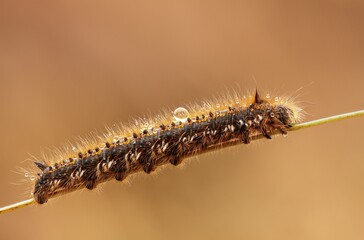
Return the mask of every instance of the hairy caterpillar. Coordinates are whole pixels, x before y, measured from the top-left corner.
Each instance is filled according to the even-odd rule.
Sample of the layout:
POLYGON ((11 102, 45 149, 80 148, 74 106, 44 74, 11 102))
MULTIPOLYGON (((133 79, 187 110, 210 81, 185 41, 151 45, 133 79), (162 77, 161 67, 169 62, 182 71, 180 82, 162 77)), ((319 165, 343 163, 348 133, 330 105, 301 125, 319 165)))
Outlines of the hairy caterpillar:
POLYGON ((64 154, 54 159, 48 159, 33 161, 38 169, 37 173, 28 175, 35 182, 32 194, 35 201, 40 204, 47 202, 50 198, 82 188, 93 189, 100 183, 114 179, 121 181, 131 174, 136 172, 143 171, 149 174, 159 166, 169 163, 178 166, 184 158, 215 148, 242 142, 248 144, 253 137, 262 136, 269 139, 276 130, 285 135, 288 129, 301 118, 301 108, 288 98, 269 98, 263 99, 256 90, 255 96, 243 97, 238 95, 226 97, 216 102, 207 102, 202 106, 189 107, 189 109, 179 108, 175 109, 174 116, 162 116, 141 127, 138 125, 124 129, 111 130, 98 142, 84 144, 77 149, 64 154))

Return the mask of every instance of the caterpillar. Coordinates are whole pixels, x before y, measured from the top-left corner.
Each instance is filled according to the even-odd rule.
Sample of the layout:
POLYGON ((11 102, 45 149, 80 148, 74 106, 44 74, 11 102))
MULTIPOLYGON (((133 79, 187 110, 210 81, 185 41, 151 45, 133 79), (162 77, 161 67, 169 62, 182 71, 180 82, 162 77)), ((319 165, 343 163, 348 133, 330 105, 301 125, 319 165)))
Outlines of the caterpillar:
POLYGON ((186 158, 209 150, 240 143, 248 144, 251 140, 260 136, 269 139, 276 130, 285 136, 289 128, 299 121, 302 115, 302 109, 290 98, 272 98, 268 96, 263 99, 257 91, 246 98, 237 94, 223 97, 218 100, 205 102, 203 106, 198 105, 185 108, 179 107, 172 114, 165 114, 149 121, 145 121, 142 127, 138 124, 125 128, 110 129, 99 141, 88 142, 66 153, 60 154, 54 159, 35 160, 34 163, 37 169, 34 174, 28 175, 34 182, 32 193, 35 203, 44 204, 51 198, 83 188, 93 189, 101 183, 114 179, 118 181, 122 181, 131 174, 142 171, 149 174, 162 165, 169 164, 177 166, 186 158))

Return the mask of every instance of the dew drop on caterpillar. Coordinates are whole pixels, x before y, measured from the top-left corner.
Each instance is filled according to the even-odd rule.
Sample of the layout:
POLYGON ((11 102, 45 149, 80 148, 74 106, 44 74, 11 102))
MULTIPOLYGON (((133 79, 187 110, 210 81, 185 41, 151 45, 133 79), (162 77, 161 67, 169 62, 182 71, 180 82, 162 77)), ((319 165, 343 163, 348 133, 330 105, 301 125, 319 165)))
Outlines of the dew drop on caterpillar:
POLYGON ((248 144, 251 140, 260 136, 270 139, 272 134, 277 131, 286 136, 288 128, 300 120, 302 110, 296 103, 288 98, 270 97, 262 98, 257 92, 247 98, 237 95, 224 97, 213 102, 207 102, 202 106, 179 107, 172 112, 148 121, 125 128, 119 127, 112 129, 97 141, 84 140, 76 147, 71 147, 70 151, 63 152, 59 151, 52 157, 45 157, 41 160, 34 160, 35 169, 33 173, 25 173, 34 184, 31 192, 35 202, 42 204, 47 202, 50 198, 83 188, 94 189, 101 183, 114 179, 118 181, 122 181, 131 174, 141 171, 151 173, 159 166, 167 164, 178 165, 186 158, 210 150, 240 143, 248 144))

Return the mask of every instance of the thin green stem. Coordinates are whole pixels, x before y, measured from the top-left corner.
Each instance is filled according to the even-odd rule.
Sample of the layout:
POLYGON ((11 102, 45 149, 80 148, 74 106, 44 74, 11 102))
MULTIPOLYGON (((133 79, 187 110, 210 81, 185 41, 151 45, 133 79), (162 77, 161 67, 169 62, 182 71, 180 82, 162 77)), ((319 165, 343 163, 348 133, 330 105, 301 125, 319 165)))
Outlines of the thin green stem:
POLYGON ((16 210, 16 209, 24 207, 32 204, 35 203, 34 199, 29 199, 27 200, 26 200, 13 204, 6 206, 2 208, 0 208, 0 214, 2 214, 6 212, 16 210))
MULTIPOLYGON (((360 110, 358 111, 352 112, 333 116, 303 123, 297 124, 288 129, 290 131, 294 131, 302 129, 320 125, 345 119, 349 118, 358 117, 364 115, 364 110, 360 110)), ((0 208, 0 214, 18 209, 35 203, 34 199, 29 199, 24 201, 23 201, 0 208)), ((238 144, 237 140, 228 145, 234 145, 238 144)), ((254 139, 255 140, 260 139, 259 137, 254 139)), ((222 146, 216 146, 218 147, 216 148, 220 147, 222 146)), ((210 149, 213 150, 215 149, 210 149)))
POLYGON ((302 123, 295 125, 288 130, 290 131, 294 131, 302 129, 320 125, 324 124, 341 120, 349 118, 358 117, 364 115, 364 110, 358 110, 360 111, 351 112, 343 114, 333 116, 329 117, 302 123))

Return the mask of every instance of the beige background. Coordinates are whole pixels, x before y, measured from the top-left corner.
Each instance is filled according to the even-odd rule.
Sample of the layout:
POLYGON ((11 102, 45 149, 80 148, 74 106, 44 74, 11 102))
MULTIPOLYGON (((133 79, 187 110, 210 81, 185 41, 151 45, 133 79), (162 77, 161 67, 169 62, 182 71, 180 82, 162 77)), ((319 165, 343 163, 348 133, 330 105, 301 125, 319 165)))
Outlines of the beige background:
MULTIPOLYGON (((13 185, 23 177, 13 173, 32 154, 39 156, 41 151, 49 147, 59 146, 75 137, 120 121, 126 123, 134 116, 158 112, 161 107, 175 106, 208 98, 238 85, 243 89, 253 90, 257 86, 264 91, 280 94, 290 94, 302 87, 300 99, 305 106, 308 120, 363 108, 364 50, 364 2, 358 0, 304 1, 115 1, 11 1, 1 0, 0 5, 0 145, 0 206, 24 199, 25 186, 13 185)), ((350 120, 292 133, 286 138, 281 137, 202 156, 189 162, 180 168, 168 167, 151 176, 139 175, 128 184, 121 184, 114 181, 103 185, 102 191, 82 191, 52 200, 46 205, 29 207, 0 216, 0 239, 272 239, 364 239, 364 154, 363 150, 364 118, 350 120)))

